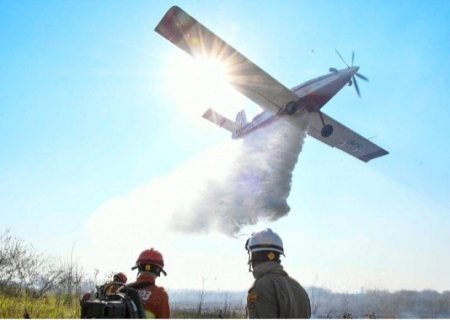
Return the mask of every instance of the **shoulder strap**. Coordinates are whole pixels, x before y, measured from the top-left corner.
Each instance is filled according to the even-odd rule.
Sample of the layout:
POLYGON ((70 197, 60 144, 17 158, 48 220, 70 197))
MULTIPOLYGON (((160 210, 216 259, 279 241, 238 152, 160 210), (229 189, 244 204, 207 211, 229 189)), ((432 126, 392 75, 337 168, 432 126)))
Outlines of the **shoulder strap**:
POLYGON ((130 287, 137 290, 141 289, 148 286, 156 284, 154 283, 156 282, 146 281, 145 282, 135 283, 130 284, 129 287, 130 287))

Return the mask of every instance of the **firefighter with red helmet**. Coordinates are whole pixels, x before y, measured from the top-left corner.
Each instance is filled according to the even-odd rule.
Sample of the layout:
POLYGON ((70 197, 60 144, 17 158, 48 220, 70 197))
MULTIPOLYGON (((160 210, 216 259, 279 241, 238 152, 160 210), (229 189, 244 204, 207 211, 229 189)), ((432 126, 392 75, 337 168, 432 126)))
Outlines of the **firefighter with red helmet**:
POLYGON ((122 272, 120 272, 113 275, 113 281, 109 283, 108 283, 104 286, 106 290, 106 294, 109 295, 114 293, 118 291, 118 289, 127 283, 127 276, 122 272))
POLYGON ((304 288, 295 280, 288 275, 281 264, 280 255, 284 255, 284 250, 283 243, 280 237, 270 229, 266 229, 255 233, 247 240, 245 247, 249 255, 249 271, 252 271, 255 279, 253 286, 248 290, 246 311, 249 318, 310 318, 311 314, 310 300, 304 288))
POLYGON ((142 251, 137 260, 135 265, 131 270, 138 269, 137 281, 128 286, 137 290, 142 301, 143 306, 145 310, 146 318, 170 318, 169 298, 167 293, 163 287, 159 287, 155 283, 156 278, 159 277, 161 272, 166 275, 164 268, 164 262, 162 254, 153 248, 142 251))
POLYGON ((127 276, 122 272, 118 272, 120 273, 114 274, 113 279, 114 282, 118 282, 124 284, 127 282, 127 276))

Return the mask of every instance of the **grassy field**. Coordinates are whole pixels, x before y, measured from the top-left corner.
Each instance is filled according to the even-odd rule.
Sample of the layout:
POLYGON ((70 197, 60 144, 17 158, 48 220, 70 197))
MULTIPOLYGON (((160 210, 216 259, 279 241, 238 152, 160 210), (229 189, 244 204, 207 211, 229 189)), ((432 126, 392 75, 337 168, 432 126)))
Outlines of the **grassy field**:
MULTIPOLYGON (((11 319, 23 318, 26 310, 31 318, 45 318, 49 319, 76 318, 80 318, 80 307, 78 297, 58 297, 52 294, 38 299, 31 298, 24 294, 13 297, 4 294, 0 294, 0 319, 8 318, 11 319)), ((176 318, 180 319, 193 318, 244 318, 243 311, 225 310, 225 311, 218 308, 212 309, 205 309, 200 312, 174 308, 171 312, 171 318, 176 318)))
POLYGON ((77 297, 59 297, 51 295, 36 299, 31 298, 24 294, 16 296, 8 296, 0 293, 0 318, 24 318, 25 310, 33 318, 79 318, 80 312, 80 305, 77 297))

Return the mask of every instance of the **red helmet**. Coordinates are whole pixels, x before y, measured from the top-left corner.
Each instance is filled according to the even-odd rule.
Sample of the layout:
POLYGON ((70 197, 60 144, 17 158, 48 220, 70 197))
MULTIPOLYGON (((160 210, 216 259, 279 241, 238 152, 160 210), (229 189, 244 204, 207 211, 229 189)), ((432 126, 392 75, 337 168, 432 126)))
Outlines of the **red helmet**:
POLYGON ((80 303, 82 303, 86 301, 91 299, 91 294, 89 293, 85 293, 82 297, 80 303))
POLYGON ((150 249, 144 250, 139 256, 136 262, 136 266, 132 269, 138 268, 142 271, 146 265, 152 265, 158 267, 166 276, 166 272, 163 270, 164 266, 164 260, 162 254, 158 251, 152 248, 150 249))
POLYGON ((113 276, 114 281, 121 282, 125 284, 127 282, 127 278, 125 274, 121 272, 118 273, 113 276))

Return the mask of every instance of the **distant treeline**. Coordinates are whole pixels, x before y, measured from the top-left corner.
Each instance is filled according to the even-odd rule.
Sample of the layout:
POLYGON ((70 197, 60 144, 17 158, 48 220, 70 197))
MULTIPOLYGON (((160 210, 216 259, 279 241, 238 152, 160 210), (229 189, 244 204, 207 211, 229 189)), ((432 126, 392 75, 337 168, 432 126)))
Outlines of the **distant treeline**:
POLYGON ((360 318, 450 318, 450 291, 445 291, 441 293, 431 290, 416 291, 404 290, 392 292, 381 290, 366 290, 362 292, 353 294, 343 293, 335 293, 325 289, 312 287, 308 289, 312 305, 312 312, 316 318, 341 318, 345 317, 360 318))
POLYGON ((0 231, 0 293, 9 295, 10 296, 26 294, 34 298, 39 298, 43 296, 48 292, 52 292, 62 297, 65 296, 80 295, 82 292, 82 287, 88 285, 92 281, 78 264, 73 260, 72 256, 68 259, 64 260, 46 255, 37 251, 30 245, 11 234, 9 230, 0 231))
MULTIPOLYGON (((313 318, 450 318, 450 290, 441 293, 431 290, 416 291, 404 290, 393 292, 378 290, 368 290, 358 293, 336 293, 326 289, 308 286, 307 290, 311 301, 312 312, 313 318)), ((246 297, 246 291, 214 291, 190 290, 170 290, 170 295, 172 306, 177 309, 195 311, 200 305, 205 312, 211 313, 223 310, 227 311, 232 310, 239 314, 244 312, 246 297)))
POLYGON ((0 231, 0 318, 21 318, 25 317, 42 318, 75 318, 80 314, 79 307, 79 296, 83 291, 82 286, 86 284, 88 278, 80 267, 71 258, 65 261, 37 252, 31 245, 27 244, 13 235, 8 230, 0 231))

